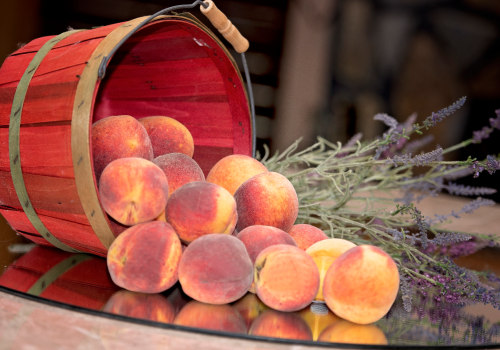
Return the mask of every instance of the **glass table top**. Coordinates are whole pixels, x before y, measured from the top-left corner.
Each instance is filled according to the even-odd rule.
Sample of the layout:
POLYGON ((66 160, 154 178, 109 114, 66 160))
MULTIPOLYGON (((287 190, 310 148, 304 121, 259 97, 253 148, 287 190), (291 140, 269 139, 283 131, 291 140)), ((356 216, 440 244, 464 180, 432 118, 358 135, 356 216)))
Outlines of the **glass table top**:
MULTIPOLYGON (((325 346, 350 347, 354 344, 370 344, 382 348, 442 347, 447 348, 500 348, 500 311, 488 305, 478 304, 463 306, 441 302, 415 295, 413 310, 405 311, 399 297, 387 315, 375 323, 367 325, 357 325, 341 319, 329 311, 324 304, 318 303, 296 312, 279 312, 266 307, 255 295, 250 292, 240 299, 228 305, 209 305, 192 300, 182 292, 178 284, 161 294, 143 294, 123 290, 114 284, 108 274, 105 258, 83 254, 74 254, 43 246, 35 245, 14 233, 0 217, 0 292, 13 293, 57 305, 70 305, 76 310, 92 310, 103 316, 119 317, 130 322, 137 322, 158 327, 168 327, 248 339, 265 339, 270 341, 325 346)), ((486 248, 458 263, 468 267, 479 268, 497 266, 498 249, 486 248)))

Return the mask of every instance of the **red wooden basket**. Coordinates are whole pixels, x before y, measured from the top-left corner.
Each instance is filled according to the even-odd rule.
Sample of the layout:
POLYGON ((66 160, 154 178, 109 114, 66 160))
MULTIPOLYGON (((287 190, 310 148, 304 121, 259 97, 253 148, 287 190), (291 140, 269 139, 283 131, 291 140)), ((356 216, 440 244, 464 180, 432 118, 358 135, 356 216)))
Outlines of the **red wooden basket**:
POLYGON ((66 32, 60 35, 35 39, 9 56, 0 69, 0 167, 0 212, 17 232, 37 243, 53 245, 65 250, 105 255, 108 247, 115 238, 108 219, 100 205, 93 170, 90 137, 91 123, 111 115, 127 114, 138 118, 150 115, 165 115, 177 119, 189 128, 195 143, 194 158, 206 173, 216 161, 224 156, 235 153, 252 155, 253 143, 253 124, 246 92, 238 69, 229 52, 211 31, 189 14, 141 18, 88 30, 66 32))

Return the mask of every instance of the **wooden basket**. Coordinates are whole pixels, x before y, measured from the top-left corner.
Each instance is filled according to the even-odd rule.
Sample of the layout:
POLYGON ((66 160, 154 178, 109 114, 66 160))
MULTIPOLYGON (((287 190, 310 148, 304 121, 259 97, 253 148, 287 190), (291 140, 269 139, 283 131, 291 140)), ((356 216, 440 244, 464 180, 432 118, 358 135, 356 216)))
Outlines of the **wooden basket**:
POLYGON ((165 115, 175 118, 188 127, 195 142, 194 158, 206 173, 216 161, 225 156, 233 153, 252 155, 253 130, 248 99, 238 68, 228 51, 210 30, 190 15, 171 15, 158 17, 144 25, 146 17, 93 29, 67 32, 58 36, 37 38, 9 56, 0 69, 0 211, 14 230, 36 243, 53 245, 64 250, 86 252, 104 256, 115 237, 109 221, 100 205, 93 169, 90 139, 91 123, 110 115, 128 114, 138 118, 150 115, 165 115), (134 34, 127 38, 127 34, 136 30, 134 34), (104 78, 102 68, 106 68, 104 78))

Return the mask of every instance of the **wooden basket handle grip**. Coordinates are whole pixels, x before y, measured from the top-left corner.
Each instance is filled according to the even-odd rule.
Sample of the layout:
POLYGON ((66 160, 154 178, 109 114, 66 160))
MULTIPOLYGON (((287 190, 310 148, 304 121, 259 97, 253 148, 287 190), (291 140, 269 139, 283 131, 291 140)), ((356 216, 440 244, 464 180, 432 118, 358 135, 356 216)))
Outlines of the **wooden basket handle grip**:
POLYGON ((232 23, 216 6, 212 0, 205 0, 203 5, 199 6, 201 11, 209 20, 212 24, 234 48, 236 52, 241 53, 245 52, 249 49, 249 44, 248 40, 244 37, 232 23))

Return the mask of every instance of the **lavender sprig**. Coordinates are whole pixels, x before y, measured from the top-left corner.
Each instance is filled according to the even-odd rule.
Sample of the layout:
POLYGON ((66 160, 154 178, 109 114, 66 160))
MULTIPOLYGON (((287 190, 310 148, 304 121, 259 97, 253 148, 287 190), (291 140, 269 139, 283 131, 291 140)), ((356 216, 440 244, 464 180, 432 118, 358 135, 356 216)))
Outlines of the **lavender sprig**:
MULTIPOLYGON (((385 114, 379 114, 374 118, 385 123, 388 129, 382 136, 370 141, 364 141, 358 135, 347 146, 318 138, 316 143, 303 150, 298 150, 299 139, 283 152, 272 155, 267 151, 261 160, 269 170, 281 172, 293 183, 299 198, 299 214, 297 222, 308 223, 321 227, 332 237, 344 238, 359 244, 376 244, 390 254, 397 263, 403 280, 408 282, 403 289, 416 283, 425 284, 427 289, 433 286, 442 290, 442 300, 481 300, 498 305, 493 292, 487 289, 482 300, 477 293, 483 287, 476 273, 459 268, 452 260, 444 258, 456 251, 452 247, 478 247, 477 241, 500 244, 499 239, 486 235, 443 231, 438 225, 494 202, 484 197, 491 194, 497 190, 478 187, 457 185, 454 181, 464 175, 478 174, 484 171, 492 173, 500 168, 498 158, 491 156, 482 161, 471 158, 453 161, 445 160, 445 156, 455 150, 463 148, 474 142, 473 137, 446 148, 437 147, 433 151, 414 155, 405 151, 418 144, 410 138, 415 134, 420 135, 458 110, 465 102, 465 96, 449 106, 427 117, 422 124, 415 123, 414 115, 404 123, 398 124, 396 119, 385 114), (424 196, 433 196, 445 191, 452 194, 480 196, 459 210, 429 219, 414 205, 424 196), (414 172, 417 167, 421 168, 417 176, 414 172)), ((490 118, 488 137, 500 126, 500 109, 496 118, 490 118)))

